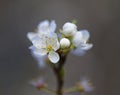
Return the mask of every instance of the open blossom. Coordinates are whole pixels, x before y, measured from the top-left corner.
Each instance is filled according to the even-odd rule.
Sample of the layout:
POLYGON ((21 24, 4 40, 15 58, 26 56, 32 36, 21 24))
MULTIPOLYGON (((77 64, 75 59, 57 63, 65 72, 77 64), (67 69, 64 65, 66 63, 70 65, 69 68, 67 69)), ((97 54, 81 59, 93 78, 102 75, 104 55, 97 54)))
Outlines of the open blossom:
POLYGON ((76 33, 73 37, 72 42, 76 49, 75 49, 73 53, 77 55, 81 55, 85 53, 85 51, 91 49, 93 45, 94 44, 89 44, 88 42, 90 35, 88 31, 86 30, 82 30, 77 32, 76 33))
POLYGON ((31 50, 32 50, 35 55, 39 56, 43 56, 48 55, 49 60, 53 63, 57 63, 59 60, 59 55, 56 51, 60 48, 60 45, 58 41, 58 38, 55 32, 54 32, 56 28, 56 26, 54 22, 51 22, 49 25, 48 21, 45 21, 41 23, 40 24, 38 27, 38 31, 37 33, 29 32, 27 36, 28 36, 29 40, 31 41, 33 45, 31 50))
POLYGON ((78 89, 81 91, 89 92, 93 91, 93 87, 89 80, 83 79, 78 83, 78 89))
POLYGON ((45 34, 47 33, 43 34, 45 33, 41 33, 35 37, 32 41, 33 45, 35 48, 34 52, 36 55, 40 55, 43 56, 47 54, 48 54, 48 58, 49 58, 51 62, 56 63, 59 61, 59 55, 56 51, 59 49, 60 45, 58 41, 57 35, 55 33, 51 33, 45 34))

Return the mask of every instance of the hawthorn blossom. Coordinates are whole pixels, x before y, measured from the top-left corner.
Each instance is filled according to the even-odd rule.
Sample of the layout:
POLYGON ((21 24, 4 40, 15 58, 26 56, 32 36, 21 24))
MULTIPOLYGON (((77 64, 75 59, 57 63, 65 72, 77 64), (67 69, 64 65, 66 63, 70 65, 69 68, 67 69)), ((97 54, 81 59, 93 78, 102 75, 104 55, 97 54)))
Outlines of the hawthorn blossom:
POLYGON ((50 24, 48 21, 43 21, 45 22, 41 22, 38 26, 38 30, 37 33, 31 32, 30 32, 27 34, 28 38, 32 43, 33 44, 32 48, 30 48, 36 57, 37 54, 37 57, 40 56, 48 55, 49 60, 53 63, 57 63, 59 60, 59 55, 56 51, 60 48, 60 43, 59 45, 57 34, 55 33, 56 25, 54 21, 53 20, 50 24))
POLYGON ((48 56, 48 57, 52 63, 57 63, 59 60, 59 55, 56 51, 60 48, 60 43, 59 45, 58 39, 56 33, 47 33, 49 34, 44 33, 40 33, 40 34, 36 36, 36 37, 32 39, 33 46, 35 49, 34 48, 34 53, 37 55, 43 56, 47 54, 48 56))
POLYGON ((93 91, 93 87, 89 80, 85 79, 82 79, 78 84, 78 89, 81 91, 89 92, 93 91))
POLYGON ((72 42, 75 48, 73 51, 74 54, 78 55, 82 55, 86 52, 85 51, 90 49, 94 46, 92 45, 94 44, 88 43, 88 41, 90 37, 90 35, 88 31, 86 30, 82 30, 77 32, 76 33, 73 37, 72 42))

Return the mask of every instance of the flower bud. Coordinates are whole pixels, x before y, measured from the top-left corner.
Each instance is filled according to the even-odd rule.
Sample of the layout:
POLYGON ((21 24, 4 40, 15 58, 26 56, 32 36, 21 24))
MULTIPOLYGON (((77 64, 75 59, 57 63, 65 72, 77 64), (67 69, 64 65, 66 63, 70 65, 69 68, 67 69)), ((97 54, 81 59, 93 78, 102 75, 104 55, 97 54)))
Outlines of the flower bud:
POLYGON ((30 84, 35 87, 39 89, 44 88, 46 86, 44 81, 43 78, 38 78, 35 82, 35 80, 30 81, 30 84))
POLYGON ((61 48, 68 48, 70 46, 70 42, 69 39, 65 38, 62 38, 60 41, 61 48))
POLYGON ((63 31, 60 31, 67 37, 73 36, 76 32, 77 30, 77 26, 75 24, 68 22, 64 24, 63 27, 63 31))

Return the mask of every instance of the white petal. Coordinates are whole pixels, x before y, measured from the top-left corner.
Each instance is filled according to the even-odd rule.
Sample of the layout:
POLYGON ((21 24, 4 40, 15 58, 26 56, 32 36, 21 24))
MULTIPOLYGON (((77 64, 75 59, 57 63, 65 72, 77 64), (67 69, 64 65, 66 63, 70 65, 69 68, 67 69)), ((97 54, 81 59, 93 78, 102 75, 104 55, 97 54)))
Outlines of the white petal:
POLYGON ((78 32, 81 32, 84 40, 87 41, 89 39, 90 35, 88 31, 89 30, 82 30, 78 32))
POLYGON ((38 29, 41 29, 47 26, 49 26, 49 21, 47 20, 40 22, 39 26, 38 24, 38 29))
POLYGON ((47 50, 43 48, 42 49, 38 49, 34 46, 30 46, 29 49, 31 49, 33 53, 39 56, 42 56, 47 54, 47 50))
POLYGON ((28 34, 27 32, 27 36, 30 41, 32 41, 32 40, 37 34, 38 33, 30 32, 28 34))
POLYGON ((43 56, 41 55, 46 55, 47 54, 47 50, 45 49, 37 49, 33 52, 38 55, 39 55, 43 56))
POLYGON ((49 22, 50 21, 46 20, 42 22, 38 25, 38 32, 46 32, 46 29, 48 31, 49 26, 49 22))
POLYGON ((71 53, 77 56, 82 56, 87 52, 79 48, 77 48, 73 50, 72 49, 71 53))
POLYGON ((80 48, 83 50, 88 50, 92 48, 93 46, 93 44, 83 44, 80 48))
POLYGON ((41 39, 39 36, 35 36, 32 40, 33 45, 38 49, 43 48, 47 47, 46 46, 46 43, 44 38, 41 39))
POLYGON ((52 20, 49 27, 51 28, 51 32, 55 32, 56 28, 56 24, 54 20, 52 20))
POLYGON ((76 32, 76 34, 74 36, 72 41, 75 46, 77 46, 82 43, 83 43, 82 37, 82 33, 80 32, 76 32))
POLYGON ((59 49, 60 48, 60 44, 57 40, 56 48, 55 46, 54 49, 55 51, 59 49))
POLYGON ((37 55, 33 52, 32 53, 33 58, 34 57, 37 62, 39 67, 41 68, 45 67, 46 61, 45 63, 46 57, 46 55, 43 56, 37 55))
POLYGON ((49 52, 48 56, 49 60, 53 63, 57 63, 58 62, 60 58, 58 53, 53 51, 49 52))

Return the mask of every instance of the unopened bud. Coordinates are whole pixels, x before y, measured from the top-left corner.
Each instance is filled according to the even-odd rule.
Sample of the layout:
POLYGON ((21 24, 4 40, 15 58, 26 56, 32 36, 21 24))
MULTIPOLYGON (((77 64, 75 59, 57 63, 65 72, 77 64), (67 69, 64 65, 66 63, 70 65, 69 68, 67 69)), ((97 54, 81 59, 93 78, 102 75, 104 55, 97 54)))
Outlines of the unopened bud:
POLYGON ((65 38, 62 38, 60 41, 61 48, 68 48, 70 46, 70 42, 69 39, 65 38))
POLYGON ((45 87, 45 84, 43 79, 41 78, 39 79, 35 80, 37 81, 34 80, 30 82, 30 84, 39 89, 41 89, 45 87))
POLYGON ((63 25, 63 29, 62 33, 67 37, 73 36, 76 32, 77 30, 77 26, 75 24, 68 22, 63 25))

